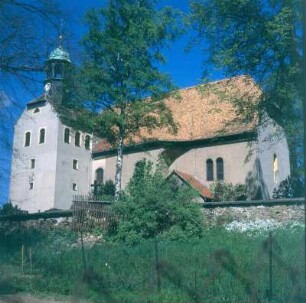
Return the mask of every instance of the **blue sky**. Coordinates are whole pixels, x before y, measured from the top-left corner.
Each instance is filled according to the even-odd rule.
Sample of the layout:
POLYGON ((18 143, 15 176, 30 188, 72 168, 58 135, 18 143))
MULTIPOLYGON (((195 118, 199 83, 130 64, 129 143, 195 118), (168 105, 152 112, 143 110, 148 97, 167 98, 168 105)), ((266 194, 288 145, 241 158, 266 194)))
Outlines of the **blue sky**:
MULTIPOLYGON (((203 56, 199 48, 194 48, 187 54, 185 48, 189 37, 184 36, 172 45, 170 49, 165 49, 164 54, 167 59, 167 63, 160 70, 170 74, 175 85, 179 87, 188 87, 200 83, 203 56)), ((77 63, 80 52, 79 41, 87 29, 82 25, 84 14, 88 9, 102 7, 108 0, 66 0, 60 2, 64 9, 68 11, 69 21, 64 20, 63 33, 67 32, 70 35, 64 41, 64 45, 70 52, 72 61, 77 63)), ((38 76, 36 85, 30 90, 22 87, 12 81, 11 85, 1 85, 1 78, 0 81, 0 89, 2 88, 14 102, 14 105, 8 104, 2 111, 2 115, 1 119, 6 121, 5 126, 0 129, 0 134, 1 138, 6 137, 7 142, 11 144, 13 136, 13 126, 28 102, 35 97, 40 95, 43 90, 43 76, 38 76)), ((0 203, 4 203, 8 200, 9 182, 9 174, 12 150, 5 146, 0 146, 0 169, 1 173, 0 178, 0 203)), ((188 11, 189 4, 189 0, 164 0, 159 2, 162 7, 168 5, 186 12, 188 11)), ((212 79, 220 79, 222 76, 220 72, 216 71, 212 75, 212 79)))

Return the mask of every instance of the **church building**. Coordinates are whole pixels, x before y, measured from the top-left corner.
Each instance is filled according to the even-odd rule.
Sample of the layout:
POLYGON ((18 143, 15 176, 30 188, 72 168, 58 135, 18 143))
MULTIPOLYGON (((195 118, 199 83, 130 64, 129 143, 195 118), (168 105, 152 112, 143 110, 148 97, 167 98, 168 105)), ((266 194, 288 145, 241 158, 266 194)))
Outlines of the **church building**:
MULTIPOLYGON (((246 76, 240 76, 203 85, 179 90, 180 99, 170 98, 165 101, 172 112, 173 118, 179 127, 177 133, 173 134, 164 129, 157 129, 150 133, 142 129, 134 144, 126 145, 124 151, 122 179, 123 188, 128 184, 138 160, 147 159, 156 163, 163 161, 168 177, 174 177, 196 189, 200 194, 204 201, 210 199, 209 185, 215 181, 237 184, 248 184, 251 199, 270 198, 275 187, 290 175, 289 152, 284 130, 265 114, 243 120, 239 116, 244 107, 252 108, 258 100, 260 90, 251 78, 246 76)), ((64 93, 63 81, 71 63, 69 55, 61 46, 52 51, 46 63, 46 77, 44 94, 33 101, 29 102, 15 126, 14 141, 14 151, 11 172, 10 197, 13 204, 30 212, 45 211, 53 208, 60 209, 67 209, 71 206, 74 195, 87 195, 91 193, 94 181, 101 183, 115 179, 116 151, 106 139, 97 140, 92 134, 69 127, 61 120, 54 104, 61 101, 64 93)))

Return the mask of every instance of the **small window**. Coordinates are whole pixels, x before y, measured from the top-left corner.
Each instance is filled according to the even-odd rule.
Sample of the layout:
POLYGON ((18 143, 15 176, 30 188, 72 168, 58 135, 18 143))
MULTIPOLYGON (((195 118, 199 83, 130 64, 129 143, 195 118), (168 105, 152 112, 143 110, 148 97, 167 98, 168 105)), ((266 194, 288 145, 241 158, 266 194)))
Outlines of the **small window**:
POLYGON ((223 159, 221 158, 217 158, 216 162, 217 170, 217 180, 224 180, 224 166, 223 159))
POLYGON ((273 157, 273 174, 274 182, 278 182, 279 176, 279 163, 278 158, 276 154, 274 154, 273 157))
POLYGON ((90 137, 91 136, 87 135, 85 137, 85 148, 86 150, 90 150, 90 137))
POLYGON ((30 132, 26 132, 25 135, 25 147, 30 146, 31 140, 31 133, 30 132))
POLYGON ((70 129, 69 128, 65 128, 64 135, 64 142, 69 144, 70 142, 70 129))
POLYGON ((31 159, 30 162, 30 168, 33 169, 35 168, 35 159, 31 159))
POLYGON ((206 169, 207 181, 213 181, 214 178, 213 173, 213 163, 212 159, 208 159, 206 162, 206 169))
POLYGON ((74 159, 73 160, 73 169, 78 170, 79 166, 78 160, 74 159))
POLYGON ((95 180, 96 180, 98 184, 103 184, 104 174, 104 170, 102 168, 98 168, 96 171, 96 173, 95 180))
POLYGON ((80 132, 77 131, 75 134, 75 146, 78 146, 79 148, 80 144, 80 132))
POLYGON ((40 111, 40 109, 39 108, 35 108, 33 112, 34 113, 39 113, 40 111))
POLYGON ((72 189, 74 190, 72 191, 77 191, 78 189, 77 184, 75 183, 73 183, 72 189))
POLYGON ((43 128, 44 129, 40 129, 39 142, 39 144, 41 144, 45 142, 45 129, 43 128))
POLYGON ((33 190, 34 186, 34 184, 35 183, 31 182, 29 184, 29 190, 33 190))

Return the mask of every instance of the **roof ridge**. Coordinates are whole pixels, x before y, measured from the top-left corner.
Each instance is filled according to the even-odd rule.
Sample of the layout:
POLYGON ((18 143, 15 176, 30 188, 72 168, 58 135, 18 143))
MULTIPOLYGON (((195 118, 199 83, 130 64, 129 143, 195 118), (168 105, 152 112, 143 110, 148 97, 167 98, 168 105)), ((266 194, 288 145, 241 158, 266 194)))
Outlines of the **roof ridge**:
POLYGON ((253 79, 250 75, 244 74, 240 75, 239 75, 226 78, 217 80, 211 81, 207 83, 202 83, 186 87, 184 87, 177 90, 180 91, 181 91, 193 89, 204 85, 211 85, 221 83, 229 80, 243 78, 248 78, 253 79))

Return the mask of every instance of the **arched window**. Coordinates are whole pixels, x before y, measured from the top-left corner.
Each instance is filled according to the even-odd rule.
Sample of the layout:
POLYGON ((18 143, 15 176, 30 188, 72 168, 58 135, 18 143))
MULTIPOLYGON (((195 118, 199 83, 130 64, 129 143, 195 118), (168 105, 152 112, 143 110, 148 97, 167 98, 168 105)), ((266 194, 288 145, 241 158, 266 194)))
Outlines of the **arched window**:
POLYGON ((91 136, 87 135, 85 137, 85 149, 90 150, 90 137, 91 136))
POLYGON ((39 142, 39 144, 41 144, 45 142, 45 129, 43 128, 44 129, 40 129, 39 142))
POLYGON ((26 132, 25 135, 25 144, 24 145, 25 147, 30 146, 31 140, 31 133, 30 132, 26 132))
POLYGON ((64 133, 64 142, 69 144, 70 142, 70 129, 69 128, 65 128, 64 133))
POLYGON ((208 159, 206 162, 206 169, 207 181, 213 181, 214 178, 213 173, 213 163, 212 159, 208 159))
POLYGON ((217 180, 224 180, 224 163, 222 158, 217 158, 216 162, 217 172, 217 180))
POLYGON ((274 182, 278 182, 279 170, 279 163, 278 158, 276 154, 274 154, 273 157, 273 174, 274 182))
POLYGON ((103 184, 104 172, 105 171, 101 168, 98 168, 95 173, 96 174, 95 176, 95 180, 96 180, 98 184, 103 184))
POLYGON ((80 132, 77 131, 75 134, 75 146, 80 146, 80 132))

